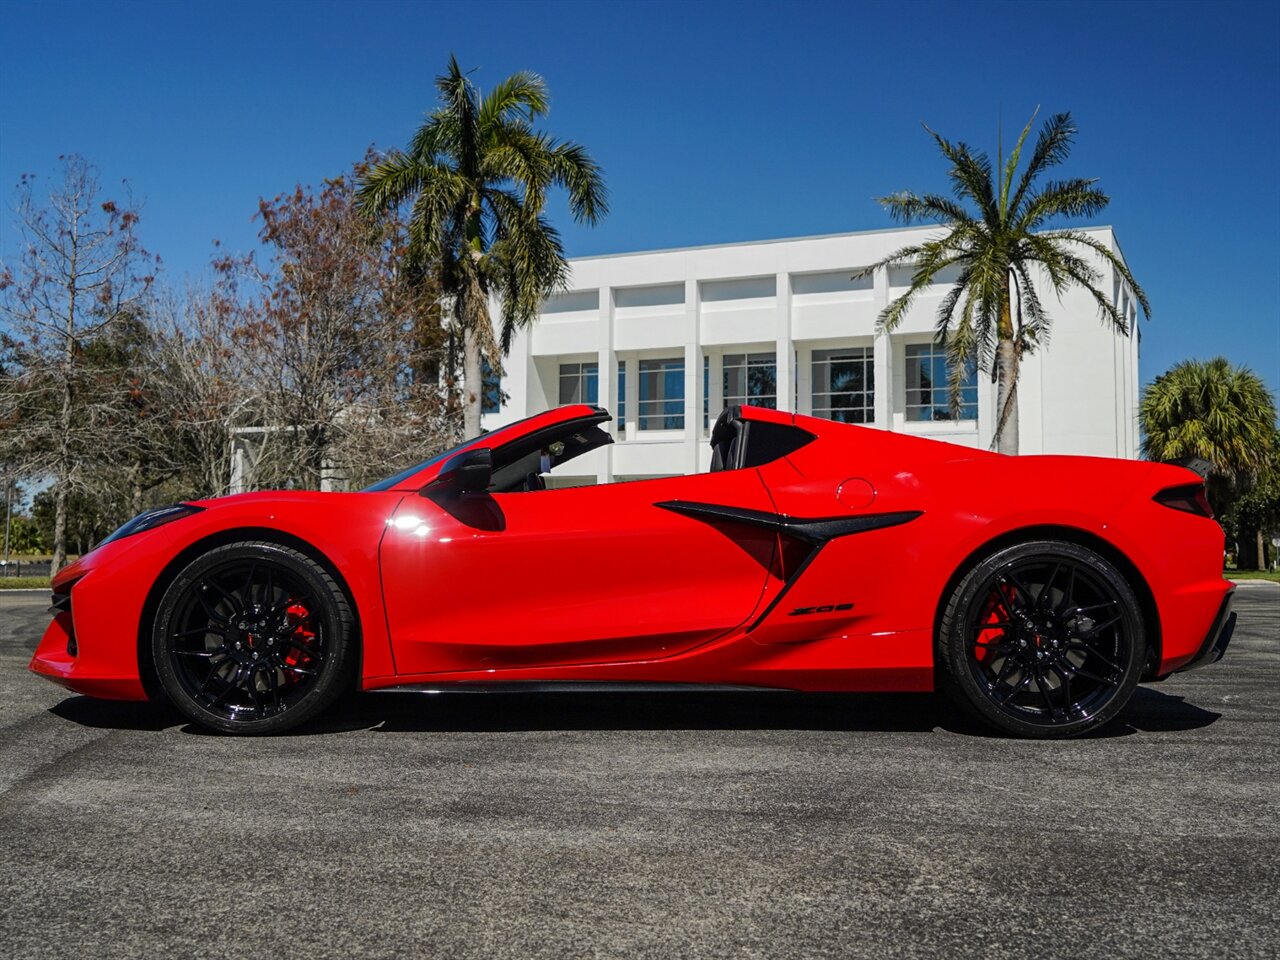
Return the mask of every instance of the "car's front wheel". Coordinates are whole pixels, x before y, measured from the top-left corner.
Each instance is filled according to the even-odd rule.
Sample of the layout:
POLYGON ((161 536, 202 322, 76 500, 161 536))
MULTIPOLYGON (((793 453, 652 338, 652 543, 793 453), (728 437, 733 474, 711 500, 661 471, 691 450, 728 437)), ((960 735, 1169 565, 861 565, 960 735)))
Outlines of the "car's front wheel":
POLYGON ((195 559, 174 578, 163 595, 153 624, 152 651, 157 675, 167 696, 182 713, 202 726, 225 733, 260 734, 281 732, 314 717, 340 694, 351 670, 353 618, 345 595, 329 573, 312 558, 292 548, 269 542, 241 542, 218 547, 195 559))
POLYGON ((1138 599, 1122 573, 1108 559, 1076 543, 1047 540, 1010 546, 979 562, 958 584, 948 600, 940 624, 938 642, 943 681, 958 702, 981 719, 1007 733, 1025 737, 1058 738, 1077 736, 1107 723, 1126 705, 1138 681, 1145 661, 1145 638, 1138 599))

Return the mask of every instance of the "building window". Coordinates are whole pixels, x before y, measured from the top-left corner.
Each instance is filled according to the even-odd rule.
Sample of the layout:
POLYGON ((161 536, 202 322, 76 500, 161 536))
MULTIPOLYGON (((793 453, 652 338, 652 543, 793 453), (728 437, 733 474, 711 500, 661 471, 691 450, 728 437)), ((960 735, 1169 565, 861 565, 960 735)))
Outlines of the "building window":
POLYGON ((708 430, 710 426, 709 415, 710 404, 709 400, 710 396, 709 383, 709 355, 703 354, 703 376, 702 380, 703 396, 703 422, 704 430, 708 430))
MULTIPOLYGON (((559 364, 559 405, 582 403, 599 406, 598 363, 559 364)), ((617 421, 620 428, 624 428, 626 423, 626 381, 625 362, 618 361, 618 394, 617 421)))
POLYGON ((772 353, 751 353, 747 354, 726 354, 723 358, 723 395, 725 407, 744 404, 777 409, 777 374, 776 355, 772 353))
POLYGON ((970 364, 960 390, 958 415, 951 407, 950 396, 949 367, 944 349, 933 343, 906 346, 906 420, 916 422, 965 420, 977 420, 977 385, 976 366, 970 364))
POLYGON ((598 403, 598 363, 573 363, 561 364, 559 368, 559 404, 564 405, 585 403, 594 405, 598 403))
POLYGON ((812 367, 813 376, 812 415, 846 423, 870 423, 874 421, 874 355, 872 349, 866 347, 814 351, 812 367))
POLYGON ((626 428, 626 365, 624 361, 618 361, 617 395, 618 399, 617 420, 619 430, 626 428))
POLYGON ((684 429, 684 362, 682 358, 639 361, 638 430, 684 429))
POLYGON ((483 414, 495 414, 500 412, 501 401, 502 397, 500 377, 495 374, 487 359, 482 359, 482 370, 481 401, 483 414))

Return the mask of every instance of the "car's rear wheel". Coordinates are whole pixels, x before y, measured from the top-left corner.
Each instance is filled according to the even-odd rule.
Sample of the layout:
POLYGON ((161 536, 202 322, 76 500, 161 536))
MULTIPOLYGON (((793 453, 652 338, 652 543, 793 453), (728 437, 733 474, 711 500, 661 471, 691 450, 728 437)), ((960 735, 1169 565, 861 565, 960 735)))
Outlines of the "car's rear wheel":
POLYGON ((957 702, 981 719, 1007 733, 1025 737, 1060 738, 1076 736, 1106 724, 1125 706, 1138 682, 1145 658, 1145 638, 1138 599, 1122 573, 1099 553, 1070 542, 1045 540, 1010 546, 979 562, 959 583, 947 602, 939 628, 939 659, 945 684, 957 702))
POLYGON ((346 597, 327 571, 311 557, 289 547, 269 542, 241 542, 214 548, 182 569, 167 588, 158 607, 152 639, 155 668, 164 691, 180 711, 200 725, 225 733, 263 734, 283 731, 314 717, 341 693, 352 663, 352 616, 346 597))

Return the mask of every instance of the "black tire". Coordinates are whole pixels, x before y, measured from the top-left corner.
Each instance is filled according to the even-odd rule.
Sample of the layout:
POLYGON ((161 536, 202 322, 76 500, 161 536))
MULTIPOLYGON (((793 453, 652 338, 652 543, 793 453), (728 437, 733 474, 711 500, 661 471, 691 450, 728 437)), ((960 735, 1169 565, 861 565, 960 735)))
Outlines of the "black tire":
POLYGON ((1003 732, 1026 738, 1069 738, 1100 728, 1124 708, 1137 684, 1145 662, 1146 642, 1139 602, 1130 584, 1114 565, 1092 550, 1066 541, 1043 540, 1010 546, 980 561, 964 576, 947 601, 939 626, 938 655, 942 684, 965 711, 1003 732))
POLYGON ((178 710, 200 726, 223 733, 254 735, 278 733, 306 722, 330 705, 347 685, 354 661, 354 619, 343 590, 320 564, 301 552, 274 542, 238 542, 215 548, 192 561, 170 582, 157 609, 151 647, 156 673, 163 690, 178 710))

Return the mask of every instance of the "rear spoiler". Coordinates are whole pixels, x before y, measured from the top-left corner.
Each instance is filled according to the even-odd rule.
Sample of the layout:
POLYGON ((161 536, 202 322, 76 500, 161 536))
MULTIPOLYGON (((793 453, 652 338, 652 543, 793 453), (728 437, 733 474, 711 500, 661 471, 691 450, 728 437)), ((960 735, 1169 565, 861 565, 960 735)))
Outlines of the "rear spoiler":
POLYGON ((1202 480, 1207 480, 1209 475, 1214 470, 1214 464, 1201 458, 1191 457, 1184 457, 1163 462, 1190 470, 1200 476, 1202 480))

